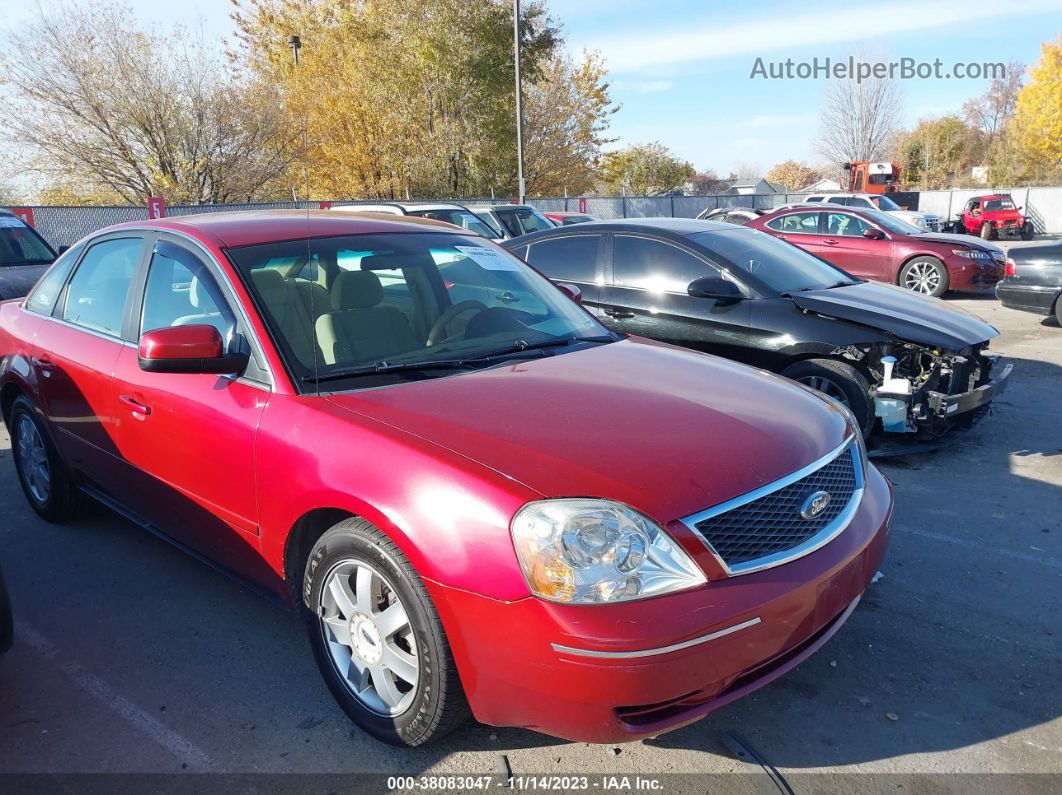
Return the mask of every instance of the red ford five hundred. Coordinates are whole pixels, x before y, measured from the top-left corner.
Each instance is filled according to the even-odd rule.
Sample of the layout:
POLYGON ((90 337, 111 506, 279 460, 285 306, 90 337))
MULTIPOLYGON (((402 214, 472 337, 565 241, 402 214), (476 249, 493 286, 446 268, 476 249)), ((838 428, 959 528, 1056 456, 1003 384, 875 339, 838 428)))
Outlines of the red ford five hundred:
POLYGON ((319 667, 339 703, 355 722, 382 741, 415 746, 441 736, 472 715, 486 724, 528 727, 571 740, 611 742, 656 735, 697 719, 788 671, 820 647, 847 619, 883 557, 892 510, 891 487, 866 459, 858 430, 844 408, 801 386, 725 360, 607 331, 563 291, 491 242, 464 230, 428 221, 326 213, 270 212, 208 215, 110 227, 81 242, 58 260, 26 299, 0 304, 0 397, 20 481, 31 506, 48 521, 71 520, 86 494, 224 569, 273 592, 303 613, 319 667))

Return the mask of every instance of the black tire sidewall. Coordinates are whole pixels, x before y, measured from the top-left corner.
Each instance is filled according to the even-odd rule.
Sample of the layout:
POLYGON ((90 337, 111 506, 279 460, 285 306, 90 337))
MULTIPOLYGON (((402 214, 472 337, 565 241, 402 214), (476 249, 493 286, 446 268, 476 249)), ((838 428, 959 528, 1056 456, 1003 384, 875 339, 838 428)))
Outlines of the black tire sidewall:
POLYGON ((835 360, 806 360, 791 365, 782 372, 784 376, 793 380, 814 376, 828 379, 837 385, 846 395, 849 408, 860 425, 859 430, 866 439, 873 429, 875 422, 874 405, 869 393, 869 382, 854 366, 835 360))
POLYGON ((16 399, 12 407, 9 426, 16 473, 20 485, 28 503, 39 516, 47 521, 60 523, 67 520, 73 515, 77 489, 70 478, 45 426, 33 405, 25 396, 16 399), (18 441, 18 431, 19 419, 24 416, 28 417, 35 427, 47 451, 50 481, 48 499, 43 502, 37 500, 30 490, 26 482, 21 463, 18 441))
MULTIPOLYGON (((901 269, 898 281, 900 286, 906 288, 904 284, 907 272, 914 265, 918 263, 928 263, 933 265, 938 271, 941 277, 939 287, 927 296, 938 298, 944 295, 950 287, 950 274, 946 266, 938 259, 934 257, 924 256, 920 256, 908 261, 901 269)), ((919 295, 925 295, 925 294, 910 290, 910 292, 914 292, 919 295)))
POLYGON ((392 745, 409 746, 419 745, 431 739, 442 705, 441 661, 447 651, 443 646, 446 640, 430 630, 434 622, 427 612, 434 609, 425 602, 426 595, 419 592, 424 586, 411 582, 412 569, 407 572, 408 562, 396 556, 397 549, 388 549, 373 536, 383 536, 367 522, 356 520, 342 523, 323 535, 309 555, 303 581, 303 611, 314 656, 332 694, 353 722, 375 738, 392 745), (337 671, 325 643, 316 611, 326 576, 338 563, 347 560, 364 562, 381 574, 398 595, 410 619, 416 641, 420 673, 413 703, 405 713, 393 718, 376 714, 363 705, 348 689, 337 671))
POLYGON ((993 239, 993 228, 990 222, 984 222, 979 232, 981 238, 985 240, 989 240, 993 239))

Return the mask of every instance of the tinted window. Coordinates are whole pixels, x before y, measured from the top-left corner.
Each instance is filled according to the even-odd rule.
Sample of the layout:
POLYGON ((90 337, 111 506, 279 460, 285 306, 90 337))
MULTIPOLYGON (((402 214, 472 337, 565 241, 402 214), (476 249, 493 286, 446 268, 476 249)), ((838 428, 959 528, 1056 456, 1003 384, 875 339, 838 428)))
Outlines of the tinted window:
POLYGON ((711 274, 710 267, 703 261, 671 244, 645 238, 617 235, 614 242, 614 280, 617 285, 659 291, 685 293, 689 284, 696 279, 711 274))
POLYGON ((0 216, 0 265, 14 265, 47 263, 55 259, 55 255, 39 235, 18 218, 6 214, 0 216))
POLYGON ((781 216, 770 221, 766 225, 772 229, 783 232, 790 233, 818 234, 819 214, 818 210, 809 212, 793 213, 781 216))
POLYGON ((217 329, 224 340, 229 341, 235 329, 235 319, 210 272, 200 260, 189 252, 170 243, 160 242, 152 256, 142 312, 141 332, 176 326, 197 325, 211 325, 217 329))
POLYGON ((829 204, 830 203, 845 205, 850 203, 850 200, 846 197, 838 197, 831 197, 827 200, 829 204))
POLYGON ((534 210, 523 208, 516 212, 524 233, 528 233, 553 228, 554 226, 545 216, 534 210))
POLYGON ((520 226, 520 223, 515 212, 507 211, 499 211, 497 215, 509 233, 514 236, 519 236, 524 233, 520 226))
POLYGON ((53 311, 56 302, 70 272, 84 248, 80 246, 65 253, 55 264, 38 282, 26 300, 25 308, 34 312, 47 315, 53 311))
POLYGON ((121 334, 127 296, 139 259, 142 243, 140 238, 127 238, 106 241, 94 244, 89 248, 69 283, 62 318, 67 321, 83 327, 117 337, 121 334))
POLYGON ((527 261, 550 278, 591 283, 595 281, 597 272, 597 259, 600 235, 581 235, 575 236, 556 238, 531 244, 527 261))
POLYGON ((827 213, 827 234, 835 236, 851 236, 856 237, 861 236, 864 230, 872 228, 870 224, 864 221, 855 215, 843 213, 827 213))

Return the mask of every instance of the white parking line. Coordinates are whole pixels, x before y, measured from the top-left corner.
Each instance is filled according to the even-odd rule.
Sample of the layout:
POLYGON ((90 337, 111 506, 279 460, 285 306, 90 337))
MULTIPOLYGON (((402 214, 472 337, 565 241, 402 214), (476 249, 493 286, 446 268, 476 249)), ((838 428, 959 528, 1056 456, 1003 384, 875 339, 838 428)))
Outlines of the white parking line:
POLYGON ((898 526, 894 529, 931 540, 949 543, 981 551, 987 550, 996 555, 1028 563, 1037 564, 1060 571, 1062 571, 1062 562, 1039 556, 1011 551, 1003 548, 991 547, 976 541, 931 531, 921 530, 903 526, 898 526))
POLYGON ((162 747, 187 764, 188 770, 195 772, 210 770, 215 764, 204 751, 113 690, 110 686, 77 664, 65 658, 52 643, 32 629, 19 622, 16 626, 17 637, 44 656, 81 689, 105 705, 131 725, 147 735, 162 747))

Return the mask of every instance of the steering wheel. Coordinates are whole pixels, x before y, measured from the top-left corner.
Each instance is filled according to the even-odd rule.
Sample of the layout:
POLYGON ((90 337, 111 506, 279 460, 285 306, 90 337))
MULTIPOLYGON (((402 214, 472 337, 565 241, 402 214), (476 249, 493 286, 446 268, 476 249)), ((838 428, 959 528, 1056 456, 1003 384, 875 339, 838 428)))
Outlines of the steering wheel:
POLYGON ((460 315, 473 310, 485 311, 488 307, 479 301, 473 300, 466 300, 452 305, 442 312, 431 328, 427 338, 426 346, 432 346, 440 342, 443 333, 447 325, 460 315))

